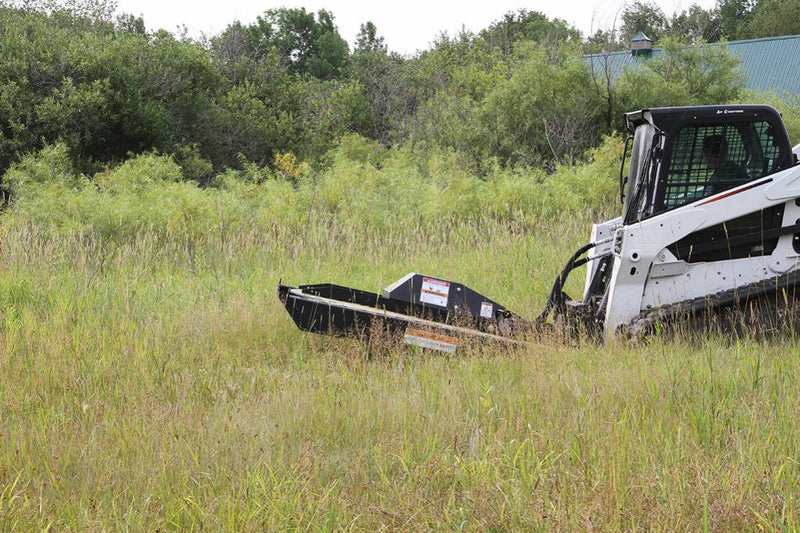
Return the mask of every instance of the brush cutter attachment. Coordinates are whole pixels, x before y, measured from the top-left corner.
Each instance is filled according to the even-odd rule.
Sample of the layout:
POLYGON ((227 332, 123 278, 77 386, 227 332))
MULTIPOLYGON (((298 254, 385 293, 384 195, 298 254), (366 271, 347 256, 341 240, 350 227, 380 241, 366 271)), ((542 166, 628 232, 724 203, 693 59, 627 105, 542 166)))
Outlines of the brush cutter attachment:
POLYGON ((524 321, 496 302, 459 283, 415 273, 411 273, 386 288, 382 295, 331 284, 303 285, 297 288, 279 284, 278 294, 296 325, 303 331, 368 340, 380 336, 399 338, 401 333, 405 344, 454 353, 459 345, 475 340, 516 343, 510 336, 524 321))

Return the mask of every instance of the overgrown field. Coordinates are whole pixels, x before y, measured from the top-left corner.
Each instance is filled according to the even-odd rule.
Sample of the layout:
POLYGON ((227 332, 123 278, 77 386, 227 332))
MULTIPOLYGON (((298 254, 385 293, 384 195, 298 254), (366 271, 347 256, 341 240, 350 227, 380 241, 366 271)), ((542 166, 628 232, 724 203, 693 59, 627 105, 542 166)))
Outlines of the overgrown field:
POLYGON ((402 530, 781 530, 797 528, 799 466, 800 364, 794 339, 762 344, 713 337, 697 344, 654 340, 645 346, 536 344, 513 352, 482 350, 453 357, 418 351, 372 350, 358 343, 300 334, 274 296, 279 277, 291 283, 332 281, 375 291, 413 270, 464 282, 525 316, 536 316, 561 265, 587 237, 592 220, 613 214, 619 140, 609 139, 590 164, 546 174, 499 170, 479 178, 461 172, 451 156, 391 152, 353 138, 338 148, 329 170, 316 174, 287 158, 279 175, 260 171, 228 173, 210 190, 172 179, 178 168, 168 159, 145 155, 90 179, 76 174, 56 147, 24 161, 7 175, 19 194, 0 222, 0 530, 402 530))

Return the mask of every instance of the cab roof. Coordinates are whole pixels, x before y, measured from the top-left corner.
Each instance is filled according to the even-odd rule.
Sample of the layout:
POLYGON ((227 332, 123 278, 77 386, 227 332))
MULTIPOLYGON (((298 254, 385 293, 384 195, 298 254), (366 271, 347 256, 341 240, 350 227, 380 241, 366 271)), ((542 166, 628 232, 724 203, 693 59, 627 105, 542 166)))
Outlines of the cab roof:
POLYGON ((678 125, 694 122, 717 122, 766 120, 772 123, 782 123, 779 112, 769 105, 714 105, 712 106, 670 107, 642 109, 624 114, 626 125, 629 131, 634 132, 637 126, 648 123, 652 125, 661 131, 668 132, 678 125))

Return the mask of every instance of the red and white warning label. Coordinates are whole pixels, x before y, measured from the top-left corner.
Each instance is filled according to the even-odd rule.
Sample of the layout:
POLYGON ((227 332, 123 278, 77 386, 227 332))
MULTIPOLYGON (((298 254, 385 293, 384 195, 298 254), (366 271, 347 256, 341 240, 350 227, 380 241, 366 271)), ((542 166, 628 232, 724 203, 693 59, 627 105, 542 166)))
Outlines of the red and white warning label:
POLYGON ((493 318, 493 304, 489 302, 482 302, 480 312, 480 316, 484 318, 493 318))
POLYGON ((443 307, 447 307, 448 295, 449 295, 450 283, 446 281, 424 277, 422 283, 420 299, 420 302, 424 304, 430 304, 443 307))

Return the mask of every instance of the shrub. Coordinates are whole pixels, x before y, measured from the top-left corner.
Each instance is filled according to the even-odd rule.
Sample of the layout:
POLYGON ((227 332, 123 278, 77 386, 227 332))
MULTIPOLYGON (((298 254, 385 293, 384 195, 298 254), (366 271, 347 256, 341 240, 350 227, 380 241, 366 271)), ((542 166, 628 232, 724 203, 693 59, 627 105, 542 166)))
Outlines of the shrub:
POLYGON ((181 181, 183 177, 181 167, 169 156, 162 156, 150 153, 138 156, 128 160, 116 167, 98 174, 95 178, 96 183, 102 190, 113 194, 136 193, 141 192, 147 187, 155 183, 167 183, 181 181))
POLYGON ((37 186, 48 184, 58 184, 68 187, 78 187, 86 182, 86 177, 76 174, 68 148, 63 142, 43 147, 40 151, 25 156, 19 163, 12 165, 3 177, 2 182, 3 186, 12 191, 15 196, 21 197, 37 186))
POLYGON ((352 137, 330 153, 331 167, 315 174, 289 155, 281 156, 276 173, 250 164, 243 171, 229 170, 214 178, 214 187, 202 188, 193 182, 182 181, 181 169, 171 157, 145 154, 97 174, 92 182, 70 172, 62 149, 49 149, 15 167, 10 177, 25 185, 23 194, 12 208, 11 222, 32 223, 54 230, 97 234, 108 239, 130 239, 145 231, 172 237, 211 237, 229 232, 257 230, 271 234, 306 231, 309 224, 346 228, 367 235, 373 235, 437 231, 455 226, 490 221, 535 224, 565 212, 607 212, 613 209, 622 143, 619 137, 607 137, 599 148, 589 152, 589 162, 579 166, 558 166, 550 176, 540 169, 491 167, 483 176, 474 175, 460 153, 446 150, 417 151, 409 147, 384 150, 363 139, 352 137))

